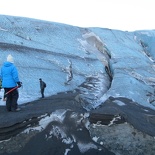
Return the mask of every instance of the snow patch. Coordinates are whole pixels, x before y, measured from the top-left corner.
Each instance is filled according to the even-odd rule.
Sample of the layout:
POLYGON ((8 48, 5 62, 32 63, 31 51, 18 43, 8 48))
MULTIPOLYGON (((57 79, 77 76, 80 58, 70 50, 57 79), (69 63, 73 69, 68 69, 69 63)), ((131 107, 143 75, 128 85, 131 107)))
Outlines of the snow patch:
POLYGON ((58 110, 54 112, 50 115, 51 116, 45 115, 40 116, 41 120, 39 121, 39 125, 36 127, 30 127, 23 131, 23 133, 28 133, 32 130, 34 130, 41 131, 45 129, 50 122, 55 121, 62 122, 65 116, 66 110, 58 110))
POLYGON ((117 105, 122 106, 127 105, 125 103, 119 100, 116 100, 114 101, 117 105))
POLYGON ((92 143, 89 143, 85 144, 87 143, 82 143, 78 142, 77 144, 79 149, 81 153, 85 153, 86 152, 90 149, 97 149, 97 146, 96 145, 92 143))

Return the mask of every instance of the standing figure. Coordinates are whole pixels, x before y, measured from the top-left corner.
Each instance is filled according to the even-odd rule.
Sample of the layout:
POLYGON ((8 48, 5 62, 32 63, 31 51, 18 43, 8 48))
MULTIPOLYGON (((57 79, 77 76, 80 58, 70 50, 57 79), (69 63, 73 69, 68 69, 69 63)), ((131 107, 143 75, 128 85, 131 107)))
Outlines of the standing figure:
POLYGON ((4 96, 6 99, 6 107, 7 111, 20 111, 20 107, 19 109, 18 106, 17 102, 19 97, 18 88, 21 87, 21 83, 18 76, 18 72, 16 66, 14 64, 14 60, 12 56, 10 55, 7 56, 7 61, 3 63, 3 65, 1 69, 1 75, 0 75, 2 82, 2 88, 4 88, 4 92, 5 92, 4 96))
POLYGON ((39 81, 40 79, 40 86, 42 98, 44 98, 44 91, 46 87, 46 84, 40 77, 39 81))

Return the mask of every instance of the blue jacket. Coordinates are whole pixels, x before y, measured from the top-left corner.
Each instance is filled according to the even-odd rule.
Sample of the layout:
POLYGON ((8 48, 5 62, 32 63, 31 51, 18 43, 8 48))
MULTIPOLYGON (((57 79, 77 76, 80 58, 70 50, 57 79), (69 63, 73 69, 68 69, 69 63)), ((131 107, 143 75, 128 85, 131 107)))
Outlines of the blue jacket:
POLYGON ((1 69, 1 73, 0 77, 2 80, 2 87, 5 88, 12 88, 17 86, 17 82, 19 82, 18 72, 17 69, 13 63, 8 62, 4 62, 4 63, 1 69))

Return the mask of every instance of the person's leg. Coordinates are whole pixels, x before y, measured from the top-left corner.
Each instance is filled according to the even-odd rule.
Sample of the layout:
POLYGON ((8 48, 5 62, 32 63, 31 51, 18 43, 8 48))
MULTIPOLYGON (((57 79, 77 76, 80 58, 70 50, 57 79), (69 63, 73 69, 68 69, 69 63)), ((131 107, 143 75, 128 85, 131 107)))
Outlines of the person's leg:
POLYGON ((17 100, 18 102, 19 94, 17 89, 15 89, 15 90, 11 92, 12 98, 12 103, 11 107, 12 105, 12 110, 16 110, 18 107, 17 100))
POLYGON ((44 97, 44 89, 41 89, 41 93, 43 99, 44 97))
MULTIPOLYGON (((4 94, 4 98, 6 98, 6 107, 7 111, 11 111, 11 107, 12 101, 11 103, 12 99, 12 96, 10 92, 9 94, 5 95, 4 94)), ((6 94, 11 88, 4 88, 6 94)))

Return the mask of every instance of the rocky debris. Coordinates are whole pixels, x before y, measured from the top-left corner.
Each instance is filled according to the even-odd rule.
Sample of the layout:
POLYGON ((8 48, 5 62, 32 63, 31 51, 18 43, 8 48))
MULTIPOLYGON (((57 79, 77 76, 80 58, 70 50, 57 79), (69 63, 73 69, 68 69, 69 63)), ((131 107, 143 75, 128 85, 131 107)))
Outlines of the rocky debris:
POLYGON ((110 97, 106 102, 102 104, 99 108, 94 110, 90 112, 90 114, 89 118, 91 123, 90 126, 89 131, 92 138, 95 141, 104 146, 109 150, 113 152, 117 155, 154 155, 155 153, 155 145, 154 147, 155 140, 154 135, 155 137, 155 128, 154 124, 155 120, 155 114, 154 110, 141 106, 130 100, 125 98, 114 98, 110 97))
POLYGON ((141 132, 137 130, 132 126, 128 123, 124 123, 122 124, 113 124, 112 126, 104 125, 91 124, 89 129, 91 137, 95 140, 94 141, 102 145, 108 149, 109 150, 113 152, 117 155, 154 155, 155 153, 155 144, 154 146, 155 141, 154 137, 147 134, 141 132))

